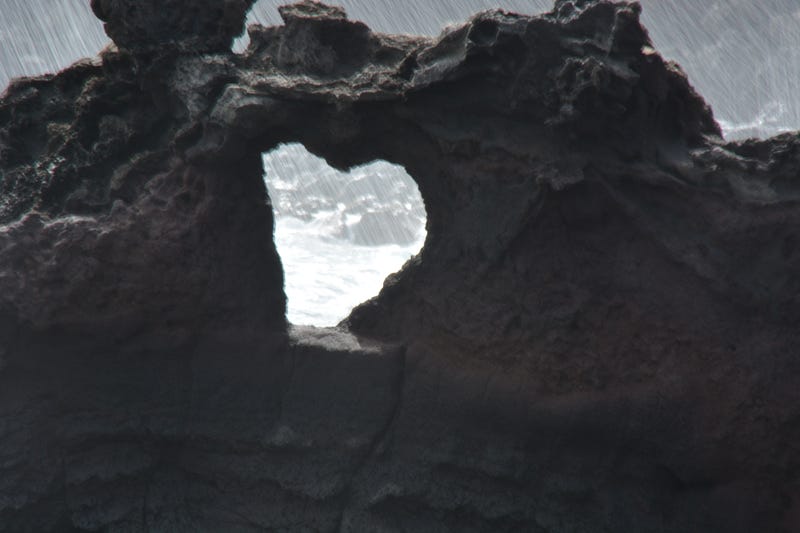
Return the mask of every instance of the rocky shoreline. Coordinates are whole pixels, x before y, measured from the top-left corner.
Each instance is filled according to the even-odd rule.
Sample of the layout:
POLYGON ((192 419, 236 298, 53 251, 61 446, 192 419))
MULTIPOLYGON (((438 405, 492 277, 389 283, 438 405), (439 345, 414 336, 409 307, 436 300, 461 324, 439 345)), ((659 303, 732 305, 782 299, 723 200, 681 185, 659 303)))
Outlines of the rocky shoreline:
POLYGON ((116 45, 57 74, 13 81, 0 103, 0 531, 282 531, 787 532, 800 528, 800 329, 799 138, 797 134, 726 144, 711 111, 677 66, 660 58, 639 22, 639 4, 601 0, 557 1, 552 12, 537 17, 486 11, 435 39, 375 33, 337 8, 309 1, 282 8, 283 27, 250 27, 250 47, 240 56, 229 51, 252 0, 92 0, 116 45), (342 170, 378 159, 404 166, 419 186, 429 218, 422 252, 336 329, 299 328, 286 324, 282 266, 272 239, 273 217, 262 177, 261 153, 295 141, 342 170))

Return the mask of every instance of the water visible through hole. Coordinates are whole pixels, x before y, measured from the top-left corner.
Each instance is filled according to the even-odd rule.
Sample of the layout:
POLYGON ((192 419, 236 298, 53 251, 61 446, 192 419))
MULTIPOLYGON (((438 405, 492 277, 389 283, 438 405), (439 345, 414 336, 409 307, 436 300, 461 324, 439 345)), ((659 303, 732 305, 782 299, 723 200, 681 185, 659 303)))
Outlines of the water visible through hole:
POLYGON ((425 239, 425 210, 417 185, 401 166, 382 161, 378 161, 343 172, 333 169, 322 159, 311 154, 301 144, 286 144, 264 154, 265 178, 275 214, 275 241, 284 266, 289 321, 295 324, 322 326, 333 326, 348 315, 354 306, 378 294, 387 275, 399 270, 408 259, 419 252, 425 239))

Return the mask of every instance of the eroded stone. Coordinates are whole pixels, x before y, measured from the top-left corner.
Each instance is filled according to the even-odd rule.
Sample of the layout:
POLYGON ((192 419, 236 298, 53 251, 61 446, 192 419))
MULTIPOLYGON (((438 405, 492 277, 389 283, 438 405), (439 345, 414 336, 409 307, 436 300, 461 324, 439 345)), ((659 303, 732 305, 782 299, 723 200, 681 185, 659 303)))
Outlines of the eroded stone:
POLYGON ((223 53, 246 10, 243 2, 109 2, 93 3, 120 48, 58 74, 14 82, 0 102, 0 310, 0 531, 131 530, 266 530, 623 531, 738 533, 797 530, 800 373, 795 357, 800 319, 797 133, 760 141, 724 143, 710 109, 681 72, 654 52, 633 3, 558 2, 556 12, 534 17, 487 11, 433 39, 375 34, 337 9, 306 2, 284 9, 285 26, 253 29, 251 45, 241 57, 223 53), (404 166, 417 182, 428 212, 428 238, 423 253, 386 282, 380 295, 356 309, 340 330, 290 329, 286 323, 281 266, 271 238, 272 218, 263 183, 260 155, 283 142, 299 142, 340 169, 381 159, 404 166))

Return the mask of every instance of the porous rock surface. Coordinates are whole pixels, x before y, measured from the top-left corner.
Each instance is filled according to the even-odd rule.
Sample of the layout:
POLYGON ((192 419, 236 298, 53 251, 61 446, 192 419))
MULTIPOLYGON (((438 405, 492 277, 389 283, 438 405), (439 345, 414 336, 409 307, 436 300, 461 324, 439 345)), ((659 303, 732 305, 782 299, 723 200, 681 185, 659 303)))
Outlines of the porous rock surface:
POLYGON ((725 144, 710 110, 679 69, 654 52, 634 2, 557 1, 552 12, 534 18, 490 10, 434 39, 377 34, 336 8, 308 1, 281 9, 284 26, 250 28, 251 45, 243 55, 229 53, 228 44, 243 23, 247 0, 98 0, 92 3, 117 45, 58 74, 14 81, 0 100, 0 531, 472 531, 714 533, 791 532, 800 529, 800 251, 800 142, 797 135, 725 144), (429 214, 425 249, 337 329, 287 326, 281 264, 272 240, 272 214, 262 178, 261 153, 283 142, 299 142, 340 169, 380 159, 403 165, 417 181, 429 214))

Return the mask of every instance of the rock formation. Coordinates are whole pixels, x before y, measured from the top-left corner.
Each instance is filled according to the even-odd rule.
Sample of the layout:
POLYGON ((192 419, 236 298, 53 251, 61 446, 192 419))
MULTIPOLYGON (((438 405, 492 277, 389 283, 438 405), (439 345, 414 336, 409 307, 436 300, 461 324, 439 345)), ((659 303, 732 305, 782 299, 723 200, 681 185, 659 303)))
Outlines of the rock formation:
POLYGON ((116 45, 58 74, 14 81, 0 104, 0 531, 472 531, 714 533, 791 532, 800 529, 800 252, 800 142, 797 135, 726 144, 710 110, 679 69, 654 52, 634 2, 558 0, 550 13, 530 18, 496 10, 482 13, 434 39, 377 34, 336 8, 308 1, 282 8, 284 26, 250 28, 251 46, 240 56, 228 49, 242 25, 250 0, 92 0, 116 45), (421 253, 387 281, 381 295, 357 308, 338 329, 287 326, 280 260, 271 238, 273 219, 262 177, 261 154, 284 142, 299 142, 340 169, 380 159, 403 165, 418 183, 428 211, 428 239, 421 253))

